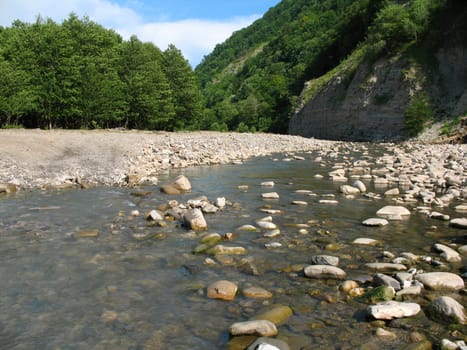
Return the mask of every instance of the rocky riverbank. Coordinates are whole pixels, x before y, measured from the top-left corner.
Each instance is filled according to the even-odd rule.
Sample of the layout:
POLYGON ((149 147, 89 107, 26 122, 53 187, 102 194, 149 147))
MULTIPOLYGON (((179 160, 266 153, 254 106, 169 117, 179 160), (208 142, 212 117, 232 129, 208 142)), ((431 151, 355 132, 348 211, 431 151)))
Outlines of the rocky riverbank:
POLYGON ((36 188, 99 184, 117 186, 134 185, 146 182, 157 183, 157 175, 162 171, 172 168, 240 162, 248 158, 267 155, 276 152, 293 152, 319 150, 331 147, 335 143, 292 136, 264 134, 249 134, 206 132, 180 133, 106 130, 108 131, 22 130, 0 130, 0 146, 2 150, 0 161, 0 183, 13 184, 20 188, 36 188))

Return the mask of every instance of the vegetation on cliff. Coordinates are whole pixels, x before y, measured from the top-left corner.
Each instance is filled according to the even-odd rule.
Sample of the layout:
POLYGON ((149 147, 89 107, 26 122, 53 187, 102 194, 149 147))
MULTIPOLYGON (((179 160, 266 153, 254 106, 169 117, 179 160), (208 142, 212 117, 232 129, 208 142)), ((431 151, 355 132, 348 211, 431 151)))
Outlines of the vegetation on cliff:
MULTIPOLYGON (((284 0, 251 26, 234 34, 229 40, 218 46, 195 70, 200 80, 207 110, 207 120, 210 127, 222 129, 261 130, 277 132, 286 132, 291 115, 325 86, 337 73, 349 82, 358 66, 365 61, 375 61, 380 57, 394 57, 406 55, 417 64, 426 66, 440 44, 446 40, 446 35, 463 36, 455 31, 466 22, 458 19, 467 7, 463 2, 456 0, 423 0, 401 1, 377 0, 312 0, 284 0)), ((422 129, 425 121, 435 113, 431 106, 429 96, 421 90, 406 111, 408 134, 415 134, 422 129)), ((379 102, 383 104, 386 97, 382 96, 379 102)))

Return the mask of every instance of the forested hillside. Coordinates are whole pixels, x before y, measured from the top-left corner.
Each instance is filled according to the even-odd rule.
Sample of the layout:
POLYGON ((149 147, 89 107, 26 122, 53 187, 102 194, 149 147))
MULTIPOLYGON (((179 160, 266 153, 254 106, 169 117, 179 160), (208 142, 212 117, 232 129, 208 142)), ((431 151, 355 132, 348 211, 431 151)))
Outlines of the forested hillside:
MULTIPOLYGON (((207 109, 206 118, 210 125, 220 129, 287 132, 291 116, 330 81, 330 77, 336 77, 335 84, 350 84, 357 69, 363 62, 369 63, 369 67, 381 57, 395 57, 405 55, 408 51, 425 56, 425 61, 434 61, 436 46, 428 47, 427 42, 439 43, 440 35, 456 14, 454 8, 465 7, 460 0, 421 0, 401 1, 379 0, 284 0, 251 26, 236 33, 228 40, 216 48, 195 70, 201 83, 207 109), (345 61, 344 74, 340 74, 339 67, 345 61), (414 49, 418 45, 424 45, 423 51, 414 49)), ((427 105, 427 96, 419 93, 417 102, 422 106, 414 107, 416 114, 427 105)), ((383 104, 390 96, 383 96, 376 102, 383 104)), ((344 98, 336 95, 335 100, 344 98)), ((329 99, 328 106, 334 103, 329 99)), ((347 93, 343 88, 341 94, 347 93)), ((414 124, 421 122, 415 119, 414 124)))
POLYGON ((134 36, 125 42, 115 31, 108 30, 86 18, 80 19, 73 14, 60 25, 49 19, 38 18, 36 22, 31 24, 16 21, 8 28, 0 28, 0 126, 5 127, 19 126, 49 128, 93 128, 116 127, 167 130, 198 128, 201 112, 199 88, 192 69, 176 47, 170 45, 164 52, 150 43, 143 43, 134 36))

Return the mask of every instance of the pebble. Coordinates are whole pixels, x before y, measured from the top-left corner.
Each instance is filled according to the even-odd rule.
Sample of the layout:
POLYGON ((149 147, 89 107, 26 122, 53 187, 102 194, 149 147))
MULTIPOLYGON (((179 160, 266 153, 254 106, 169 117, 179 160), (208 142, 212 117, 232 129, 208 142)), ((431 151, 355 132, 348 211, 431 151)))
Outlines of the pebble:
POLYGON ((369 238, 358 238, 351 242, 353 243, 351 244, 358 245, 373 246, 377 245, 381 243, 381 241, 369 238))
POLYGON ((238 288, 237 284, 226 280, 221 280, 216 282, 215 282, 208 286, 207 290, 207 294, 208 298, 225 300, 230 301, 234 299, 236 295, 238 288))
POLYGON ((370 218, 363 221, 362 224, 366 226, 375 227, 380 226, 384 226, 388 224, 388 222, 386 219, 380 218, 370 218))
POLYGON ((405 265, 392 263, 368 263, 364 265, 370 269, 378 271, 400 271, 407 270, 407 268, 405 265))
POLYGON ((456 218, 450 220, 450 226, 457 228, 463 229, 467 229, 467 218, 456 218))
POLYGON ((316 255, 311 257, 311 263, 314 265, 323 265, 338 266, 339 264, 339 258, 334 256, 326 255, 316 255))
POLYGON ((253 320, 251 321, 238 322, 231 325, 229 329, 230 334, 234 336, 239 335, 256 335, 264 337, 272 337, 278 334, 278 331, 275 324, 270 321, 266 320, 253 320))
POLYGON ((345 279, 346 275, 345 271, 337 267, 328 265, 310 265, 304 268, 304 273, 306 277, 313 278, 320 278, 341 279, 345 279))
POLYGON ((441 252, 440 256, 446 260, 446 261, 451 262, 459 262, 463 261, 459 253, 453 249, 445 245, 438 243, 434 245, 434 249, 441 252))
POLYGON ((261 195, 263 199, 279 199, 280 197, 278 193, 276 192, 271 192, 267 193, 264 193, 261 195))
POLYGON ((282 340, 273 338, 263 337, 261 337, 257 339, 245 350, 290 350, 290 348, 288 344, 282 340))
POLYGON ((253 287, 255 286, 251 287, 250 287, 243 289, 243 295, 248 298, 261 299, 267 299, 272 298, 273 294, 267 290, 263 288, 259 287, 253 287))
POLYGON ((377 211, 377 216, 384 218, 388 220, 401 220, 405 219, 409 217, 411 213, 408 209, 402 206, 385 206, 377 211))

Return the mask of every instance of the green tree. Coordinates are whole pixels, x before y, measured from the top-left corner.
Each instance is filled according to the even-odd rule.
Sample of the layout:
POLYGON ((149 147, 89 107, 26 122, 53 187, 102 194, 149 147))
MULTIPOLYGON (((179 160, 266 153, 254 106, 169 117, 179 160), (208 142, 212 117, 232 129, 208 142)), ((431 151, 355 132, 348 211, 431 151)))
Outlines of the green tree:
POLYGON ((201 104, 201 97, 199 89, 199 85, 191 68, 188 62, 182 55, 181 51, 177 49, 174 45, 170 45, 163 53, 163 69, 169 83, 173 102, 175 115, 169 128, 175 130, 187 128, 195 129, 199 128, 202 107, 201 104))
POLYGON ((161 58, 162 54, 160 50, 152 44, 139 41, 136 36, 132 36, 129 41, 122 44, 121 70, 120 73, 121 78, 125 84, 124 90, 128 107, 128 111, 126 116, 125 127, 143 129, 157 129, 170 130, 175 113, 169 83, 162 69, 161 58))

